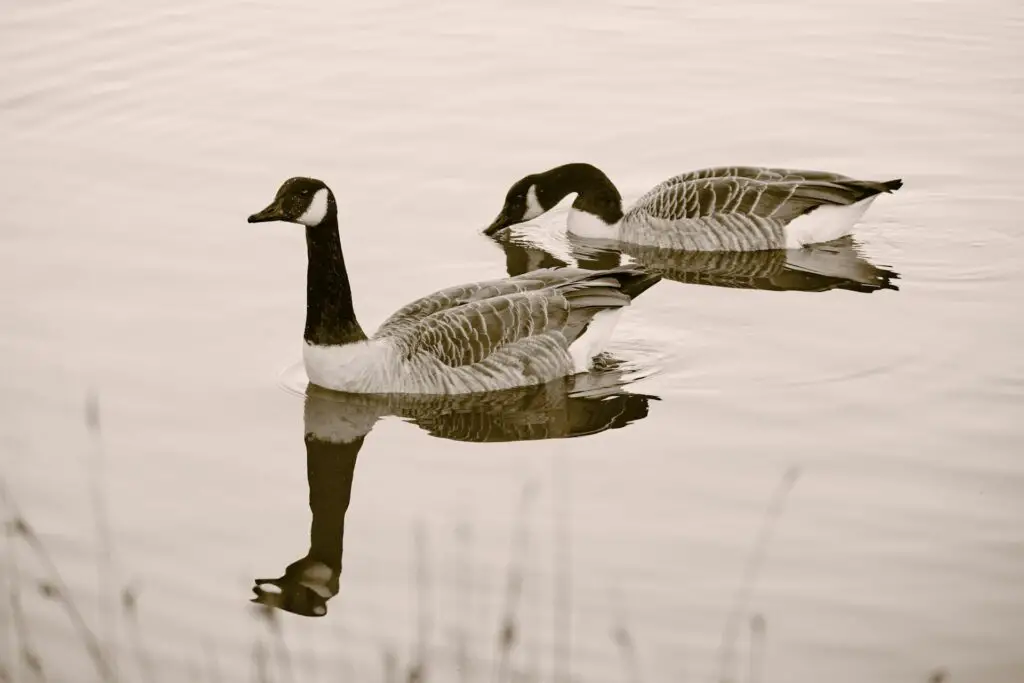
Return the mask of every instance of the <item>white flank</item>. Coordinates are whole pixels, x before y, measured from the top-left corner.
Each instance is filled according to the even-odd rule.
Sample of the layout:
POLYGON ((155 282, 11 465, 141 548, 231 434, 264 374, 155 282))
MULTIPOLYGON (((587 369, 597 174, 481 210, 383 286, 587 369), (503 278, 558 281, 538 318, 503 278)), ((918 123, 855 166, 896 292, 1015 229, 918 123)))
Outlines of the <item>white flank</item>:
POLYGON ((536 192, 536 185, 531 185, 526 194, 526 208, 522 218, 523 221, 527 221, 537 217, 545 212, 538 199, 536 192))
POLYGON ((320 224, 326 216, 328 208, 328 189, 322 188, 314 194, 307 209, 297 220, 298 223, 312 227, 320 224))
POLYGON ((850 205, 841 206, 829 205, 821 206, 806 214, 799 216, 784 226, 787 249, 797 249, 807 245, 830 241, 849 234, 865 212, 877 197, 877 194, 850 205))
POLYGON ((619 228, 619 223, 609 224, 598 217, 585 211, 571 208, 567 220, 567 231, 575 235, 587 238, 595 238, 614 239, 618 236, 619 228))
POLYGON ((593 358, 605 348, 620 317, 625 307, 620 307, 599 312, 595 314, 585 332, 569 346, 568 351, 573 361, 575 373, 587 372, 591 367, 593 358))

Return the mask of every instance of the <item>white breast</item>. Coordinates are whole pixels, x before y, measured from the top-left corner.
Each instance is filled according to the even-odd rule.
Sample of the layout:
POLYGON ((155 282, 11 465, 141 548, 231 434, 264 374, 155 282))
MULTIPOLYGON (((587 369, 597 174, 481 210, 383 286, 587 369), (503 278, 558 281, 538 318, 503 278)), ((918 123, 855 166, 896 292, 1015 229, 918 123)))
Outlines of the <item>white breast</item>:
POLYGON ((593 238, 614 239, 618 237, 619 223, 609 224, 605 222, 600 218, 588 212, 579 210, 571 207, 567 220, 567 231, 580 237, 593 238))
POLYGON ((387 340, 369 340, 342 345, 318 345, 305 343, 303 349, 303 360, 307 375, 312 383, 331 390, 358 393, 388 392, 394 390, 392 376, 397 360, 394 348, 387 340))

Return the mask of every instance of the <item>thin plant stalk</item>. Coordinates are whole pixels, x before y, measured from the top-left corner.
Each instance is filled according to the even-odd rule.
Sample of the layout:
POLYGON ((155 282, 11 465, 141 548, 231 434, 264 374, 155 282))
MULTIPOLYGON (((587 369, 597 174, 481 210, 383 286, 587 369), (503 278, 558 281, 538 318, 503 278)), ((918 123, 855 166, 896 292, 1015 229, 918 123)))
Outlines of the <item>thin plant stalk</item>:
POLYGON ((763 566, 765 558, 776 524, 784 509, 786 501, 800 474, 799 468, 795 466, 788 469, 781 478, 762 519, 762 523, 749 556, 734 600, 734 604, 724 627, 720 649, 720 682, 729 683, 735 680, 735 651, 743 616, 746 612, 756 581, 763 566))
POLYGON ((53 596, 64 609, 72 625, 83 644, 103 682, 116 681, 115 673, 99 640, 87 624, 81 612, 73 600, 69 589, 43 542, 20 513, 19 509, 6 487, 0 481, 0 498, 11 515, 15 520, 13 529, 25 542, 44 566, 50 578, 50 583, 54 586, 53 596))
POLYGON ((97 564, 97 591, 100 638, 105 645, 111 676, 110 680, 116 682, 119 678, 117 661, 119 645, 117 631, 117 612, 114 607, 116 579, 114 564, 112 536, 105 491, 105 461, 98 398, 93 392, 86 397, 85 418, 91 445, 87 466, 89 473, 91 499, 99 557, 97 564))
POLYGON ((552 500, 555 534, 554 561, 555 566, 554 579, 554 596, 552 653, 553 683, 566 683, 571 680, 572 604, 571 549, 571 537, 569 519, 570 498, 571 494, 569 465, 563 452, 558 452, 552 460, 553 495, 552 500))

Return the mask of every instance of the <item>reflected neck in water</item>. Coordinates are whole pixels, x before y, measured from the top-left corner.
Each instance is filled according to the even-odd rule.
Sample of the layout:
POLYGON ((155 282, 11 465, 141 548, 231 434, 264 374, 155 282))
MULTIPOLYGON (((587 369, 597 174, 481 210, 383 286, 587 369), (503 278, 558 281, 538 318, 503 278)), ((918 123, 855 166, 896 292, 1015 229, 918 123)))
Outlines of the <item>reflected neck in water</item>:
POLYGON ((356 460, 363 441, 363 436, 350 443, 338 444, 306 438, 307 459, 307 477, 309 488, 309 505, 312 513, 309 558, 324 564, 336 575, 341 573, 345 516, 350 502, 356 460))
POLYGON ((312 515, 310 530, 310 546, 306 555, 287 566, 283 576, 275 579, 255 579, 255 601, 299 615, 317 617, 327 614, 327 602, 339 592, 343 560, 345 518, 350 501, 357 457, 363 443, 364 435, 350 441, 339 442, 319 440, 314 434, 307 433, 305 437, 309 505, 312 515))

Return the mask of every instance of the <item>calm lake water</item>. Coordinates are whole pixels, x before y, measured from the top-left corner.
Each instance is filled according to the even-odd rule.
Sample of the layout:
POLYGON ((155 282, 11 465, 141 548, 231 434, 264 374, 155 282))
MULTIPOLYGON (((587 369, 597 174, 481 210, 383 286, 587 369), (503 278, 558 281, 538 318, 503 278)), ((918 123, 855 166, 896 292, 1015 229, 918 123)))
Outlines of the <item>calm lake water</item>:
POLYGON ((593 2, 307 4, 251 2, 137 4, 90 0, 9 5, 0 21, 0 205, 0 450, 7 530, 0 576, 0 660, 9 681, 100 681, 100 673, 67 609, 71 602, 125 681, 762 681, 797 682, 1024 681, 1024 295, 1021 152, 1024 147, 1024 8, 1013 2, 593 2), (304 403, 300 359, 306 264, 301 228, 245 224, 289 175, 319 176, 334 188, 358 315, 368 331, 406 301, 444 286, 549 263, 617 259, 617 254, 587 253, 558 233, 565 214, 552 213, 498 245, 480 234, 517 178, 571 160, 603 167, 630 200, 672 174, 709 165, 756 164, 824 169, 872 179, 904 178, 905 188, 876 202, 856 232, 862 268, 887 287, 865 294, 771 263, 684 263, 624 315, 593 393, 568 398, 560 387, 473 405, 388 405, 316 395, 304 403), (328 567, 342 552, 344 569, 334 597, 330 580, 263 598, 327 614, 317 619, 252 604, 254 580, 280 577, 311 548, 328 567), (366 437, 342 448, 316 441, 324 423, 366 437))

